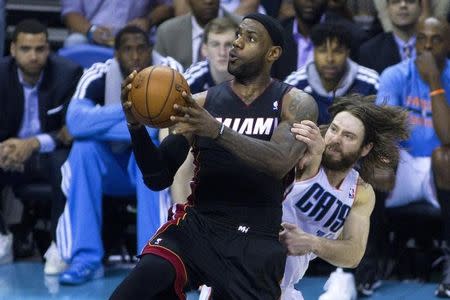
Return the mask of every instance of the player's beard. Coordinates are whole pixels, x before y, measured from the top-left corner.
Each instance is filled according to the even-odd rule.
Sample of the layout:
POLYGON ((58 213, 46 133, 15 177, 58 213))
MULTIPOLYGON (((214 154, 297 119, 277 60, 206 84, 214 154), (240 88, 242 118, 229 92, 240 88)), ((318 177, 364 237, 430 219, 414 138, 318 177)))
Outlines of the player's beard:
POLYGON ((256 58, 248 62, 242 63, 236 66, 231 66, 233 65, 228 64, 228 72, 235 77, 237 81, 241 81, 240 82, 249 80, 249 79, 257 77, 260 73, 262 69, 261 67, 264 65, 264 58, 263 56, 259 58, 256 58))
POLYGON ((362 152, 362 148, 352 152, 347 153, 343 153, 336 145, 327 145, 324 153, 322 159, 322 163, 324 167, 330 170, 337 171, 344 171, 352 168, 354 164, 358 161, 360 157, 362 152), (334 159, 329 155, 327 154, 327 150, 332 147, 335 147, 341 156, 338 160, 334 159))

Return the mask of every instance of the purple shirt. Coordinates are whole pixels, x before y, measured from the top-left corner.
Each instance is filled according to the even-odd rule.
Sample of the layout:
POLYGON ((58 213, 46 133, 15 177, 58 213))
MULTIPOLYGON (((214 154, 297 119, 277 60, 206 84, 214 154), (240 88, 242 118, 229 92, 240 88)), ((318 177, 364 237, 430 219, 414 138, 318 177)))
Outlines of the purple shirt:
POLYGON ((313 52, 314 48, 311 39, 308 37, 304 37, 298 30, 298 23, 297 19, 294 19, 293 26, 293 37, 294 39, 297 43, 298 48, 297 65, 297 69, 301 68, 302 67, 308 63, 309 61, 313 59, 313 52))
POLYGON ((154 6, 165 3, 170 4, 172 0, 62 0, 62 10, 61 15, 63 16, 71 12, 76 12, 82 15, 94 25, 101 25, 112 29, 114 34, 126 25, 130 21, 136 18, 146 16, 154 6))
POLYGON ((21 126, 18 135, 19 138, 28 138, 33 137, 37 138, 40 144, 40 153, 50 152, 54 150, 56 146, 55 142, 49 134, 43 133, 42 134, 40 121, 39 116, 39 107, 38 90, 42 81, 42 72, 36 85, 32 86, 25 82, 23 78, 23 75, 20 69, 18 69, 18 77, 23 89, 24 99, 24 109, 21 126))
POLYGON ((401 58, 402 61, 409 58, 415 58, 416 56, 416 52, 415 48, 416 42, 416 37, 414 36, 410 38, 407 42, 404 41, 398 37, 393 33, 394 39, 397 45, 401 58), (409 52, 409 57, 408 55, 409 52))

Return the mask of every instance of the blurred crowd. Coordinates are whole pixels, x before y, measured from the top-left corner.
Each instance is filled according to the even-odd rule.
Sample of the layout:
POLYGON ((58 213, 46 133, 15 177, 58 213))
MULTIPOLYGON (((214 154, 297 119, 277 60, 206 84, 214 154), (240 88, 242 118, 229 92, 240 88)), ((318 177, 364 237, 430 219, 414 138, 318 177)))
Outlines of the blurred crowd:
MULTIPOLYGON (((328 108, 337 97, 354 94, 373 95, 378 103, 402 107, 409 112, 410 137, 402 146, 400 162, 396 170, 374 170, 370 179, 377 196, 366 254, 358 267, 353 271, 359 295, 368 297, 392 271, 392 251, 386 251, 397 241, 400 249, 415 248, 427 254, 417 263, 437 267, 442 274, 436 295, 450 298, 450 65, 450 1, 428 0, 131 0, 61 0, 61 17, 69 32, 61 49, 51 52, 45 20, 38 18, 21 20, 8 37, 5 28, 5 0, 0 0, 0 53, 5 55, 0 61, 0 171, 0 264, 36 255, 43 257, 45 274, 58 274, 61 283, 80 284, 103 275, 103 264, 112 247, 102 230, 102 225, 112 227, 118 222, 131 223, 124 215, 132 215, 136 225, 135 242, 128 254, 135 255, 165 220, 171 203, 184 203, 189 195, 194 166, 192 155, 185 161, 170 189, 154 192, 146 188, 132 152, 129 134, 120 102, 120 85, 125 75, 152 65, 165 65, 183 72, 193 94, 233 78, 227 71, 228 57, 240 19, 248 13, 257 12, 268 14, 278 19, 284 27, 286 47, 281 57, 273 66, 272 78, 289 83, 312 95, 319 106, 319 126, 330 122, 328 108), (107 213, 122 200, 127 204, 112 212, 114 216, 108 220, 107 213), (35 229, 44 228, 47 234, 43 239, 35 229), (10 49, 4 49, 6 38, 11 40, 10 49), (393 230, 405 240, 394 239, 393 230)), ((166 130, 147 129, 156 144, 167 134, 166 130)), ((409 274, 419 279, 426 280, 422 274, 409 274)))

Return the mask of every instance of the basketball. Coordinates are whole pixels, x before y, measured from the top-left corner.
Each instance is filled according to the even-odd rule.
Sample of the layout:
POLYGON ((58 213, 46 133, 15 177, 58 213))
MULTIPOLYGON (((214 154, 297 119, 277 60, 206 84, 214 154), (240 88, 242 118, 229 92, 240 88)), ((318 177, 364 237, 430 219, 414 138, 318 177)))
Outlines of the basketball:
POLYGON ((132 87, 128 95, 128 99, 132 102, 131 111, 138 121, 146 125, 157 128, 166 128, 175 124, 169 118, 177 113, 172 109, 174 104, 184 105, 185 101, 182 95, 183 90, 190 94, 189 86, 183 76, 177 71, 171 68, 164 66, 151 66, 140 71, 132 81, 132 87))

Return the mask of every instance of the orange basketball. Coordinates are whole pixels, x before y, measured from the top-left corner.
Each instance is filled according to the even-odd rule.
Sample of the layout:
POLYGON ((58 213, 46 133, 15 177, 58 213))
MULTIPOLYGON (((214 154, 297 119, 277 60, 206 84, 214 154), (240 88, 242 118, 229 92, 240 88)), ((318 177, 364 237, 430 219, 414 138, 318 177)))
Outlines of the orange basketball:
POLYGON ((162 128, 170 127, 174 124, 169 118, 177 113, 172 109, 174 104, 184 105, 185 101, 181 94, 185 91, 190 94, 189 86, 183 76, 177 71, 171 68, 164 66, 151 66, 140 71, 132 81, 132 87, 128 95, 128 99, 132 102, 131 110, 136 119, 140 122, 151 127, 162 128))

